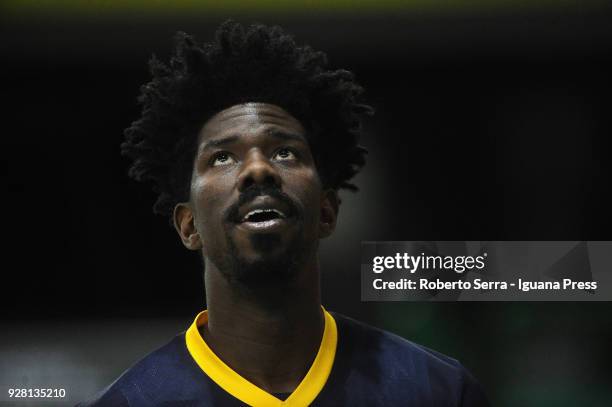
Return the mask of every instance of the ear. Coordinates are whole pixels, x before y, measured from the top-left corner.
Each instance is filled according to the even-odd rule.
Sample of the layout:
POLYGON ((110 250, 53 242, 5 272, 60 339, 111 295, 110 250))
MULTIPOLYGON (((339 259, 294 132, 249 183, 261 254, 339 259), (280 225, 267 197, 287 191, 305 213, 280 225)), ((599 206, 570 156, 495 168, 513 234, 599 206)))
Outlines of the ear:
POLYGON ((173 223, 185 247, 190 250, 199 250, 202 248, 202 244, 200 236, 195 227, 194 220, 193 211, 188 203, 179 203, 174 207, 173 218, 173 223))
POLYGON ((321 209, 319 227, 319 238, 325 238, 331 235, 335 229, 339 208, 339 198, 336 190, 329 189, 324 191, 321 199, 321 203, 320 207, 321 209))

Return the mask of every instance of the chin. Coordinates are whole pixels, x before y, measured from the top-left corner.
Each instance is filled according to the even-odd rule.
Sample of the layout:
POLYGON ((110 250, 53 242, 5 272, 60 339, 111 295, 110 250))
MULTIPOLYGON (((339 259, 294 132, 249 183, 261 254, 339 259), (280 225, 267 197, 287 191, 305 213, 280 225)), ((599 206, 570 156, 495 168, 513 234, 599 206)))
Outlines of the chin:
POLYGON ((304 264, 312 253, 313 246, 310 241, 305 239, 305 235, 301 227, 293 233, 286 233, 287 231, 271 233, 231 233, 227 235, 227 250, 223 254, 221 262, 216 264, 225 266, 218 268, 228 280, 232 283, 253 288, 259 288, 279 286, 285 286, 295 280, 304 264))
POLYGON ((261 258, 255 261, 239 261, 236 268, 232 271, 234 281, 244 285, 252 287, 265 286, 267 287, 279 285, 285 285, 295 280, 298 272, 296 265, 286 258, 261 258))
POLYGON ((249 247, 243 250, 238 250, 235 246, 233 253, 231 262, 233 267, 228 271, 231 275, 232 280, 251 286, 265 284, 284 284, 294 280, 298 272, 298 265, 301 264, 301 245, 293 244, 287 244, 277 235, 258 235, 252 238, 249 247))

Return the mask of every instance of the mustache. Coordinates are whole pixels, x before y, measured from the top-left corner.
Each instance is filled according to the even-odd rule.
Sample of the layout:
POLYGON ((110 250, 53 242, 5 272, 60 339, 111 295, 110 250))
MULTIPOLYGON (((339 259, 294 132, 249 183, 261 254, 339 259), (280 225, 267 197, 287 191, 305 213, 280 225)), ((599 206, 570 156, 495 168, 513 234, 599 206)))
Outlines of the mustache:
POLYGON ((239 196, 238 201, 227 208, 224 213, 224 218, 226 221, 239 222, 239 209, 242 205, 246 204, 260 196, 269 196, 285 204, 289 210, 288 216, 299 216, 300 212, 296 203, 286 194, 277 188, 269 185, 257 185, 255 184, 243 191, 239 196))

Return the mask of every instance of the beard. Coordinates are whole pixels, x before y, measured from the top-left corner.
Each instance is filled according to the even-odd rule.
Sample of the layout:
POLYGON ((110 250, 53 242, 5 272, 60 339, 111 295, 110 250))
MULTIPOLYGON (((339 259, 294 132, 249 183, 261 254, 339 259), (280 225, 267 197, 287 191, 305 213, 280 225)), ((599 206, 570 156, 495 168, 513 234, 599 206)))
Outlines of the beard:
POLYGON ((286 243, 285 250, 271 254, 273 250, 282 244, 280 235, 274 234, 254 235, 250 238, 253 249, 262 254, 255 260, 244 258, 232 239, 228 237, 228 246, 229 250, 224 261, 225 267, 219 269, 230 283, 251 288, 281 286, 286 286, 295 280, 304 264, 308 250, 304 250, 305 244, 300 237, 303 233, 299 232, 291 241, 286 243))
POLYGON ((304 264, 316 249, 319 241, 312 241, 305 237, 305 221, 302 208, 288 196, 275 187, 254 185, 241 194, 237 202, 228 208, 223 216, 226 221, 225 233, 227 250, 210 258, 221 273, 231 284, 254 289, 278 286, 286 286, 295 280, 304 264), (261 195, 269 195, 284 203, 289 210, 288 215, 292 216, 297 224, 297 228, 287 240, 277 233, 253 234, 249 237, 251 249, 258 254, 255 259, 247 258, 242 252, 232 237, 231 228, 239 219, 239 207, 261 195), (282 246, 284 250, 277 250, 282 246))
POLYGON ((246 298, 256 299, 259 304, 274 310, 279 310, 285 308, 287 301, 295 300, 296 290, 304 281, 305 273, 313 271, 307 269, 311 256, 316 256, 318 241, 303 239, 303 233, 295 234, 291 241, 283 241, 284 250, 277 250, 282 239, 276 234, 255 235, 251 241, 252 247, 258 249, 258 257, 245 256, 231 238, 227 238, 227 250, 216 256, 209 256, 208 260, 214 265, 222 279, 226 281, 235 293, 246 298))
POLYGON ((246 289, 250 291, 280 288, 290 286, 298 277, 306 265, 316 253, 318 246, 318 240, 306 237, 303 220, 299 218, 296 230, 287 238, 278 233, 254 234, 249 237, 250 253, 256 252, 256 256, 247 256, 233 238, 229 228, 225 229, 225 250, 212 250, 204 255, 215 267, 227 282, 239 289, 246 289))

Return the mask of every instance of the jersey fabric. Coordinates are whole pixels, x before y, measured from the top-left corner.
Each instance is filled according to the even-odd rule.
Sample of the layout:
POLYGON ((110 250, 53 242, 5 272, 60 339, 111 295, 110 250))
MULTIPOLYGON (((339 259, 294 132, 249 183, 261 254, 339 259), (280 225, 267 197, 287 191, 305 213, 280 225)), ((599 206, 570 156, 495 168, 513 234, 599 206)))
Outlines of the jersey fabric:
POLYGON ((176 336, 171 342, 150 354, 130 368, 92 400, 78 405, 82 407, 106 406, 123 407, 160 406, 168 407, 241 406, 269 407, 386 406, 445 407, 484 407, 489 405, 478 383, 460 363, 453 359, 389 333, 369 326, 339 314, 331 314, 324 310, 325 326, 320 348, 311 367, 298 387, 290 394, 270 394, 240 376, 216 356, 201 337, 198 328, 207 322, 207 311, 200 313, 187 331, 176 336))

